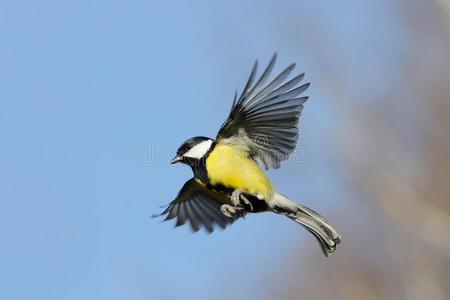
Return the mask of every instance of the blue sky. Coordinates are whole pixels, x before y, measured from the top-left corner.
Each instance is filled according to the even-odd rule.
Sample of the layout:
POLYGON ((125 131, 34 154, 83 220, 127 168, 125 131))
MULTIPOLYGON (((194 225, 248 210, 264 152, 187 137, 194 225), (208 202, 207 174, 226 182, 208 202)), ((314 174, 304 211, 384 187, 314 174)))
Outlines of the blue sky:
POLYGON ((301 7, 294 1, 282 1, 278 4, 247 2, 190 2, 178 3, 143 1, 77 1, 72 3, 57 1, 3 1, 0 5, 0 33, 3 45, 0 49, 0 204, 0 234, 2 241, 0 252, 0 295, 5 299, 190 299, 260 298, 265 294, 262 285, 276 275, 276 268, 291 248, 300 244, 320 250, 314 239, 297 225, 282 217, 268 214, 254 215, 210 236, 204 233, 191 234, 188 227, 173 229, 173 223, 163 223, 149 217, 173 199, 184 182, 192 176, 189 167, 168 165, 170 157, 184 139, 197 135, 214 136, 227 115, 235 88, 242 89, 255 58, 264 65, 276 50, 280 54, 276 71, 292 62, 297 62, 297 72, 306 72, 305 80, 313 82, 301 122, 302 138, 298 152, 302 160, 279 171, 270 171, 269 175, 279 190, 327 215, 339 204, 332 202, 336 193, 344 194, 339 177, 330 163, 330 143, 335 119, 332 108, 323 99, 333 97, 319 80, 326 75, 317 71, 316 61, 307 58, 315 47, 341 47, 340 51, 348 51, 348 68, 342 68, 343 75, 363 86, 378 80, 363 72, 368 69, 387 67, 362 59, 363 64, 352 64, 354 55, 402 55, 395 48, 399 40, 384 33, 393 24, 378 22, 384 13, 376 4, 365 6, 329 3, 321 5, 309 0, 301 7), (373 36, 383 38, 381 47, 375 48, 373 53, 359 53, 358 45, 366 43, 373 36), (322 20, 329 20, 330 26, 316 27, 322 20), (299 28, 283 27, 283 19, 299 28), (320 30, 328 41, 315 37, 320 30), (356 41, 351 47, 345 49, 346 41, 356 41), (338 31, 340 40, 333 36, 338 31))

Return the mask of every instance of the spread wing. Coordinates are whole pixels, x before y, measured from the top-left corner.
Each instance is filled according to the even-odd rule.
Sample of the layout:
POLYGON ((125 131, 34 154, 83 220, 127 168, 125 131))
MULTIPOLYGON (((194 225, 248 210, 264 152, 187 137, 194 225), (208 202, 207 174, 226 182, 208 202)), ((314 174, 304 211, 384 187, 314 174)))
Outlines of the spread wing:
POLYGON ((162 215, 168 214, 164 221, 177 217, 176 226, 181 226, 188 220, 193 231, 198 232, 201 226, 204 226, 208 232, 212 232, 214 223, 218 224, 220 227, 224 228, 235 221, 235 218, 230 218, 226 216, 221 212, 220 208, 222 204, 230 204, 230 201, 223 195, 208 189, 201 185, 193 178, 185 183, 177 196, 161 214, 162 215))
POLYGON ((304 76, 304 72, 287 81, 286 79, 294 68, 296 64, 291 64, 272 80, 266 83, 275 63, 276 57, 276 52, 257 81, 253 84, 257 71, 258 61, 255 62, 253 69, 239 100, 236 93, 230 114, 218 133, 217 143, 228 143, 242 145, 253 159, 266 169, 280 167, 280 162, 287 159, 290 154, 295 150, 298 138, 298 121, 304 104, 308 97, 297 97, 309 87, 309 83, 298 85, 304 76))

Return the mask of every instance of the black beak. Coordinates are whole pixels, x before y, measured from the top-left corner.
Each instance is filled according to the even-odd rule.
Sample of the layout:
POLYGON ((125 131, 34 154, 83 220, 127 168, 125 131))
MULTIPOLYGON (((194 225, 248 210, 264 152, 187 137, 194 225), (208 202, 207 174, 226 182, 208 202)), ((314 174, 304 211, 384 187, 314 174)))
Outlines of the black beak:
POLYGON ((178 163, 176 162, 182 161, 182 157, 178 156, 177 156, 171 160, 170 163, 171 164, 178 163))

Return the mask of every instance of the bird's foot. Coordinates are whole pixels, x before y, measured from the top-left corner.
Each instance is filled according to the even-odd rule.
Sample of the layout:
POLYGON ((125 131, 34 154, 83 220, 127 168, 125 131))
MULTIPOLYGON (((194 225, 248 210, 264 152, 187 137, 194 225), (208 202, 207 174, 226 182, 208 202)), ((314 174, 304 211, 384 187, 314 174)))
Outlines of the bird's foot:
POLYGON ((222 204, 220 208, 221 212, 226 216, 230 218, 234 218, 237 216, 243 216, 242 212, 241 212, 243 208, 238 207, 229 205, 230 204, 222 204))
POLYGON ((234 207, 238 207, 243 208, 243 207, 242 203, 247 206, 249 207, 249 211, 253 211, 253 206, 249 200, 245 197, 245 194, 251 195, 253 195, 242 189, 237 189, 235 190, 234 190, 231 196, 231 200, 234 206, 234 207))

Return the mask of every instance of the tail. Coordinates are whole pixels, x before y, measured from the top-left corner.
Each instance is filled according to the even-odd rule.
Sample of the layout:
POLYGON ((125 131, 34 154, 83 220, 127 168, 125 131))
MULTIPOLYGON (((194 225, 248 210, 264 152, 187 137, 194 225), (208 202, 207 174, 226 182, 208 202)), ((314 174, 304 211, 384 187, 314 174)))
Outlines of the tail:
POLYGON ((270 206, 275 213, 281 214, 286 216, 305 227, 310 232, 314 235, 319 242, 325 256, 328 256, 335 251, 336 247, 341 241, 341 237, 327 222, 322 216, 310 209, 278 193, 276 193, 270 202, 270 206))

